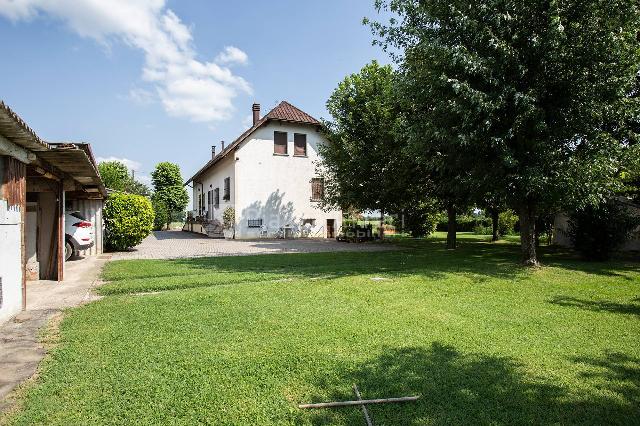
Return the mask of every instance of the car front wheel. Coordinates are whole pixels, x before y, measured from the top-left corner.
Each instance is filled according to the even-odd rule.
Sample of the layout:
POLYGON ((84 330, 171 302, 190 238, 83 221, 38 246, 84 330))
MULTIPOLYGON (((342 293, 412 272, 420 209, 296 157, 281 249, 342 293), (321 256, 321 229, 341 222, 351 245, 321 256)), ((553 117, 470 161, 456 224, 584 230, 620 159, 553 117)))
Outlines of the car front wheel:
POLYGON ((65 261, 70 259, 72 257, 73 253, 73 248, 69 241, 65 241, 65 261))

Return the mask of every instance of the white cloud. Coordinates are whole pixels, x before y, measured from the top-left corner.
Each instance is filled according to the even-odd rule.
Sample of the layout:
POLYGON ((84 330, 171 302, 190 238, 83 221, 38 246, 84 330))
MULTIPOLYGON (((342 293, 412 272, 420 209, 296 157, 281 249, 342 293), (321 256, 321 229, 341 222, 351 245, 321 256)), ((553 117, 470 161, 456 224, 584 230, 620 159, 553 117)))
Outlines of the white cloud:
POLYGON ((136 161, 125 158, 120 158, 113 156, 108 157, 97 157, 96 160, 98 163, 110 161, 117 161, 123 163, 130 170, 139 171, 143 165, 141 163, 136 161))
POLYGON ((129 100, 130 100, 137 104, 142 105, 147 105, 153 102, 155 98, 155 94, 149 90, 138 88, 134 88, 129 91, 128 95, 122 97, 129 100))
POLYGON ((246 65, 248 62, 248 57, 246 53, 238 48, 233 46, 226 46, 223 52, 219 53, 216 57, 215 61, 220 64, 226 64, 231 65, 235 64, 246 65))
POLYGON ((81 36, 91 38, 106 46, 116 40, 143 51, 145 55, 145 64, 142 73, 142 79, 153 85, 167 113, 173 116, 186 118, 200 122, 212 122, 229 119, 234 111, 232 101, 241 92, 250 94, 252 90, 248 82, 242 78, 233 74, 227 65, 246 64, 248 60, 246 53, 237 48, 229 46, 212 62, 200 61, 193 47, 191 29, 184 24, 174 12, 167 8, 164 0, 0 0, 0 14, 13 21, 34 19, 41 15, 47 15, 60 20, 81 36))

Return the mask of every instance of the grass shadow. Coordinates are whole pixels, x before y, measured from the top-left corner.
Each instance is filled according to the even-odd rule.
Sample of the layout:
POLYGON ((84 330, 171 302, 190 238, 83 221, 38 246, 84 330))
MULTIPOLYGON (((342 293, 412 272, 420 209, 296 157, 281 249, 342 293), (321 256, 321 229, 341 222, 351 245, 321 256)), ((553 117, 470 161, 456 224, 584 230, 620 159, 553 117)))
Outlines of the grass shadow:
MULTIPOLYGON (((548 302, 550 303, 566 307, 574 307, 596 312, 606 312, 630 315, 640 316, 640 304, 634 303, 622 303, 606 301, 599 301, 587 300, 566 296, 558 296, 548 302)), ((632 302, 637 301, 635 298, 632 302)))
MULTIPOLYGON (((607 387, 609 378, 614 377, 622 384, 612 390, 616 395, 606 396, 597 392, 579 397, 568 395, 568 390, 548 381, 527 375, 524 368, 513 359, 479 354, 463 354, 451 346, 435 343, 428 348, 411 347, 389 348, 381 355, 363 364, 345 369, 337 378, 321 379, 317 385, 323 392, 310 397, 313 401, 327 397, 331 400, 354 399, 349 387, 353 383, 357 383, 364 399, 416 395, 421 396, 417 402, 369 406, 375 424, 594 424, 628 423, 636 421, 640 412, 636 403, 638 399, 638 360, 632 358, 575 360, 592 364, 603 370, 597 381, 607 387)), ((358 406, 329 412, 318 410, 311 414, 313 424, 355 424, 362 418, 358 406)))

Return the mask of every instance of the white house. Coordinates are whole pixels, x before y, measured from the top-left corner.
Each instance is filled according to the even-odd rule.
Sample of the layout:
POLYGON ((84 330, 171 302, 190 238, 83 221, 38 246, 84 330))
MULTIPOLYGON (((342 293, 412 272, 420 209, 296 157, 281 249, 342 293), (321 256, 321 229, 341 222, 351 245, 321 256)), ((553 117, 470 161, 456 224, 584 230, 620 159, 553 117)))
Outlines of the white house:
POLYGON ((221 237, 223 211, 229 207, 235 208, 235 238, 248 239, 264 236, 302 236, 324 238, 334 238, 342 222, 342 212, 337 210, 326 212, 321 209, 319 202, 323 194, 323 182, 316 174, 315 163, 318 159, 318 146, 328 142, 320 131, 320 123, 314 118, 290 104, 283 101, 261 119, 259 103, 253 105, 253 125, 219 153, 212 147, 212 157, 186 184, 192 186, 195 219, 185 225, 185 230, 207 234, 213 237, 221 237))

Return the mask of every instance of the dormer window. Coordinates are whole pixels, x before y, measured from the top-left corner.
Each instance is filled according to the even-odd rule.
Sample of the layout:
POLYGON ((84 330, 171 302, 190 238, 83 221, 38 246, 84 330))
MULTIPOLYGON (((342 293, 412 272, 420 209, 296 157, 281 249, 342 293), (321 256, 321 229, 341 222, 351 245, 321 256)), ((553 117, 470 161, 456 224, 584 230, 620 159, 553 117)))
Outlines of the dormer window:
POLYGON ((279 155, 287 155, 287 133, 283 132, 275 131, 274 134, 274 154, 279 155))
POLYGON ((294 156, 306 156, 307 154, 307 145, 306 134, 302 134, 296 133, 294 135, 294 156))

